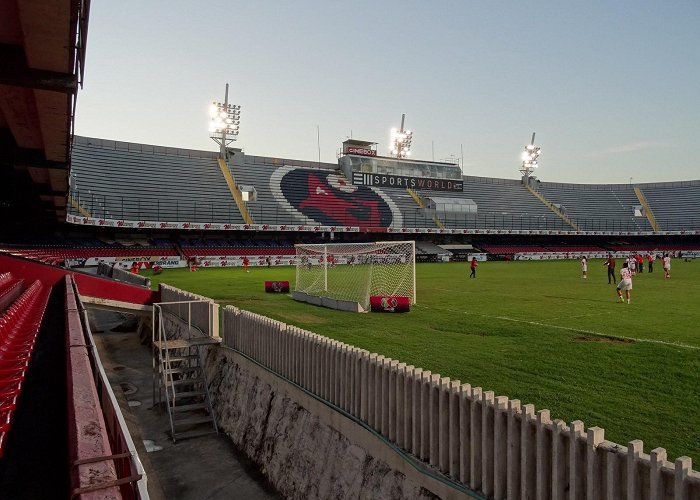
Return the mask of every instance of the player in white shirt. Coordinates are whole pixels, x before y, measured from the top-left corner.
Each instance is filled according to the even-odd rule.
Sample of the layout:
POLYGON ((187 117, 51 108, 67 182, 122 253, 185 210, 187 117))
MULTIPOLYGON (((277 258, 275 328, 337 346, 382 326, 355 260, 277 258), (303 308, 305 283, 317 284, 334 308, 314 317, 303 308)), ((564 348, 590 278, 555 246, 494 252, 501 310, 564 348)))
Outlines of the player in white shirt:
POLYGON ((625 262, 620 272, 621 280, 617 286, 617 293, 619 302, 624 302, 622 294, 623 289, 625 291, 627 303, 630 304, 631 299, 632 281, 632 277, 633 275, 629 267, 627 262, 625 262))
POLYGON ((670 278, 671 260, 670 256, 669 254, 665 254, 663 258, 663 266, 665 274, 665 278, 670 278))
POLYGON ((636 268, 637 264, 636 260, 633 256, 629 256, 627 259, 628 267, 632 274, 632 275, 636 274, 636 268))
POLYGON ((586 279, 587 277, 587 259, 584 255, 583 257, 582 255, 581 260, 582 278, 586 279))

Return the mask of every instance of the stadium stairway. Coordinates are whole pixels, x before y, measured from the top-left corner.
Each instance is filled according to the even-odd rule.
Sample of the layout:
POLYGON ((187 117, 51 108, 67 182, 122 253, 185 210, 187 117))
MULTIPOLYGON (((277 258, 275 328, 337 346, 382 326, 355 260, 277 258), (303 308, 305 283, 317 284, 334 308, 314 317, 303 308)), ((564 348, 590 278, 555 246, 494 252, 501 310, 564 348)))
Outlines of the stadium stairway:
POLYGON ((174 444, 177 439, 196 437, 213 432, 218 433, 218 429, 205 376, 200 349, 203 345, 219 344, 217 340, 210 337, 168 340, 159 327, 159 338, 152 340, 155 367, 158 366, 159 381, 158 386, 158 400, 153 403, 158 407, 165 406, 169 417, 171 438, 174 444))
MULTIPOLYGON (((427 208, 425 202, 421 196, 415 191, 413 189, 407 188, 406 191, 416 203, 419 208, 423 209, 427 208)), ((433 217, 433 221, 438 229, 445 229, 445 226, 436 213, 433 217)))
POLYGON ((540 201, 546 206, 556 215, 575 230, 580 231, 577 225, 550 201, 546 199, 543 195, 528 185, 525 185, 526 189, 536 198, 540 201))
POLYGON ((255 224, 242 198, 241 193, 236 183, 232 173, 227 163, 224 159, 218 158, 218 164, 225 179, 226 183, 233 198, 243 219, 246 224, 255 224))
POLYGON ((644 213, 652 228, 656 232, 658 232, 660 228, 647 201, 645 196, 639 186, 634 186, 634 191, 644 211, 644 213))

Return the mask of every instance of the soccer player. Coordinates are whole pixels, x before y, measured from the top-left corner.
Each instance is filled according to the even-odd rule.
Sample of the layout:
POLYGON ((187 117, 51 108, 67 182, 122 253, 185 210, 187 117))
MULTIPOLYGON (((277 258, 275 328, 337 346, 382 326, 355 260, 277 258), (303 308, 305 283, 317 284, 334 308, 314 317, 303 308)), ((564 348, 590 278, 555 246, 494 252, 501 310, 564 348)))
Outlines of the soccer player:
POLYGON ((607 266, 607 271, 608 283, 611 284, 616 280, 615 269, 616 265, 616 261, 610 253, 608 258, 603 265, 607 266))
POLYGON ((617 288, 618 301, 624 304, 624 300, 622 295, 622 291, 625 291, 627 303, 630 304, 631 299, 632 281, 632 273, 628 266, 628 262, 624 262, 620 273, 621 281, 618 283, 617 288))
POLYGON ((671 258, 669 254, 665 254, 663 258, 663 265, 665 276, 665 278, 670 278, 671 260, 671 258))
POLYGON ((655 255, 653 258, 652 255, 653 254, 647 254, 648 272, 648 273, 652 273, 653 271, 653 263, 655 259, 655 255))
POLYGON ((243 264, 244 270, 245 272, 249 272, 248 268, 249 262, 249 260, 247 256, 244 256, 243 260, 243 264))
POLYGON ((583 257, 582 255, 581 260, 582 278, 585 279, 587 279, 587 259, 584 255, 583 257))
POLYGON ((470 267, 471 271, 469 278, 476 278, 476 269, 478 265, 476 257, 472 257, 472 259, 470 263, 470 267))

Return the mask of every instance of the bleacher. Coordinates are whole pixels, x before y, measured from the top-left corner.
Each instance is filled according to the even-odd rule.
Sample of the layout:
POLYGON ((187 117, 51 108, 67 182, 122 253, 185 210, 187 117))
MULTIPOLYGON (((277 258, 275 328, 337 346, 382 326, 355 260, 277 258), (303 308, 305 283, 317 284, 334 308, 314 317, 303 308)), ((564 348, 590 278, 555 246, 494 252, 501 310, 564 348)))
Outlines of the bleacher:
POLYGON ((639 207, 640 203, 631 185, 569 184, 564 183, 540 182, 538 190, 545 198, 551 202, 562 206, 566 215, 572 219, 581 230, 608 231, 650 231, 651 227, 645 216, 634 216, 634 205, 639 207))
POLYGON ((3 455, 7 436, 11 430, 15 411, 22 391, 23 385, 30 363, 42 319, 46 309, 51 288, 36 280, 23 291, 23 280, 14 279, 10 273, 5 273, 0 276, 0 300, 2 304, 2 316, 0 316, 0 459, 3 455))
POLYGON ((140 304, 154 298, 153 292, 106 280, 86 273, 69 273, 64 269, 23 258, 0 254, 0 498, 148 498, 142 468, 117 403, 95 352, 84 307, 78 292, 78 284, 113 301, 116 293, 131 297, 140 304))
POLYGON ((568 231, 572 228, 566 224, 526 190, 519 180, 505 179, 471 176, 464 176, 463 192, 457 192, 419 191, 421 197, 427 197, 431 195, 472 200, 477 204, 477 213, 460 213, 438 212, 438 216, 447 228, 502 229, 525 230, 557 230, 568 231))
POLYGON ((71 173, 72 181, 71 191, 74 201, 78 202, 82 210, 81 214, 97 218, 159 221, 218 222, 244 223, 218 166, 215 153, 88 138, 75 136, 73 148, 71 173))
POLYGON ((189 258, 196 257, 200 258, 209 257, 248 256, 282 256, 295 255, 295 250, 294 246, 287 242, 279 242, 275 240, 266 240, 262 241, 229 239, 201 239, 189 240, 185 239, 179 242, 184 255, 189 258))
MULTIPOLYGON (((243 220, 217 164, 217 152, 188 150, 80 137, 76 137, 73 154, 71 194, 80 207, 70 206, 71 214, 99 219, 172 222, 203 222, 243 224, 243 220)), ((436 228, 432 212, 419 207, 405 189, 354 186, 340 172, 335 164, 248 155, 235 149, 228 165, 237 185, 254 187, 258 198, 246 203, 255 224, 284 225, 356 226, 364 228, 436 228)), ((477 213, 436 212, 439 222, 449 229, 552 230, 572 232, 573 228, 554 213, 523 186, 520 180, 470 176, 464 176, 463 192, 419 191, 421 197, 439 196, 473 200, 477 206, 477 213)), ((547 200, 562 207, 569 218, 583 231, 651 231, 651 225, 645 216, 635 216, 634 208, 641 204, 631 185, 597 184, 593 185, 539 182, 537 188, 547 200)), ((663 230, 700 229, 700 181, 639 185, 663 230)))
POLYGON ((280 205, 277 200, 281 197, 281 192, 276 188, 277 199, 273 193, 271 185, 271 176, 281 165, 280 160, 274 161, 274 159, 247 155, 238 152, 230 159, 229 168, 238 186, 253 186, 257 193, 257 200, 253 202, 248 202, 247 207, 254 222, 260 224, 289 224, 296 225, 309 223, 306 219, 301 217, 294 211, 287 207, 280 205))
POLYGON ((691 181, 647 184, 643 184, 639 186, 647 201, 659 225, 661 230, 670 231, 695 230, 700 229, 700 180, 691 181))
POLYGON ((403 222, 402 227, 413 228, 435 228, 436 224, 428 211, 419 207, 416 202, 405 189, 389 188, 383 188, 382 192, 390 198, 401 213, 403 222))

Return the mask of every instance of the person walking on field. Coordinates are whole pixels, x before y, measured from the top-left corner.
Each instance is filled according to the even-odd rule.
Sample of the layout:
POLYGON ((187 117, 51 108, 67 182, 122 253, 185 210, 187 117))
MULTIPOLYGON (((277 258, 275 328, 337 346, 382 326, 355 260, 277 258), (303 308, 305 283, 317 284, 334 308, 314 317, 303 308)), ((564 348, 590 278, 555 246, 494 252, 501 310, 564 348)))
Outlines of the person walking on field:
POLYGON ((628 262, 624 262, 620 274, 621 280, 617 286, 617 290, 618 300, 621 303, 625 303, 622 295, 622 291, 625 291, 627 303, 630 304, 631 299, 632 281, 632 273, 628 266, 628 262))
POLYGON ((243 264, 244 270, 245 272, 249 272, 248 268, 249 262, 249 260, 247 256, 244 256, 243 260, 243 264))
POLYGON ((616 279, 615 269, 616 265, 616 260, 612 256, 612 254, 609 254, 608 258, 603 265, 607 266, 607 275, 609 284, 613 284, 616 279))
POLYGON ((670 278, 671 260, 670 256, 669 254, 665 254, 663 258, 663 265, 665 276, 665 278, 670 278))
POLYGON ((655 259, 651 254, 647 254, 648 272, 648 273, 652 273, 653 271, 653 263, 655 259))
POLYGON ((469 278, 476 278, 476 269, 478 265, 476 257, 472 257, 472 259, 470 263, 470 267, 471 271, 469 278))
POLYGON ((583 257, 582 255, 581 260, 582 278, 585 279, 587 279, 587 259, 584 255, 583 257))

